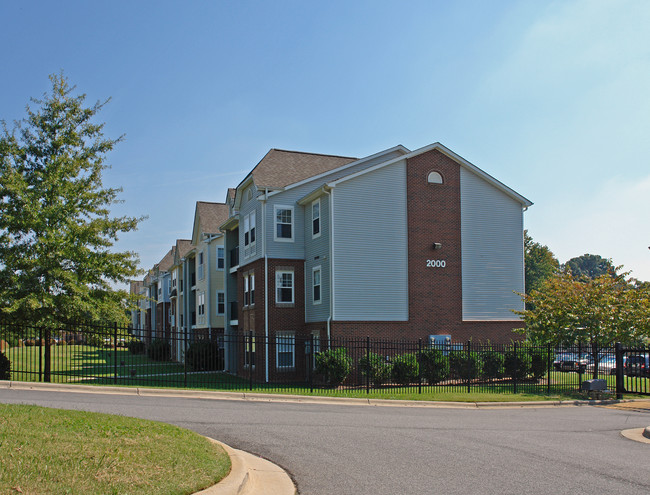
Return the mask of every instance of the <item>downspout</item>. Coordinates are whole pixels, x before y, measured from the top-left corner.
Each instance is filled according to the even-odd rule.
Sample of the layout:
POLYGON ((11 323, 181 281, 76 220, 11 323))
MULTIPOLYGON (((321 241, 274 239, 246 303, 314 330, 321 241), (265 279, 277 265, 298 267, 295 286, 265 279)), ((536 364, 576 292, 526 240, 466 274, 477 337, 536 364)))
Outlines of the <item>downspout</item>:
POLYGON ((263 241, 264 263, 264 272, 265 302, 264 306, 265 316, 264 320, 265 330, 265 379, 268 384, 269 378, 269 335, 268 312, 268 259, 266 247, 266 230, 265 226, 266 214, 266 204, 268 197, 268 188, 265 188, 264 199, 262 202, 262 227, 263 241))
POLYGON ((328 349, 331 345, 331 324, 333 317, 334 293, 333 289, 334 285, 333 273, 334 253, 333 247, 334 227, 333 204, 333 186, 324 186, 323 191, 328 194, 329 198, 330 219, 329 223, 330 229, 330 234, 329 238, 330 246, 329 271, 330 278, 329 282, 330 290, 330 309, 327 324, 327 335, 328 349))

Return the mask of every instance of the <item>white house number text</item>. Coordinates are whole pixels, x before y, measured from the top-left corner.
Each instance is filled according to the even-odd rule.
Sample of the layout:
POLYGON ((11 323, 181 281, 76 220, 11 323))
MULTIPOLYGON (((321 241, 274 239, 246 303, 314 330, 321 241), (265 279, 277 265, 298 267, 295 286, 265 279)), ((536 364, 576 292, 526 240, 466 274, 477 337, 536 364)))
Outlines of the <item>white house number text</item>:
POLYGON ((436 260, 428 259, 426 264, 427 267, 438 268, 445 268, 446 266, 446 261, 444 260, 436 260))

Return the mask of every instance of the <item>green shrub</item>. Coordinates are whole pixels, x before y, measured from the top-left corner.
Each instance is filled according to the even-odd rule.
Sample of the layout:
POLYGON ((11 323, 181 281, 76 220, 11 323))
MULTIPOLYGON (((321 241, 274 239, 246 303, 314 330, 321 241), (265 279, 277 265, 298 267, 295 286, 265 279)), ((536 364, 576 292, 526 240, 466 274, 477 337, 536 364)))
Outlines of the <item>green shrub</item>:
POLYGON ((10 360, 6 357, 4 353, 0 353, 0 380, 10 380, 11 375, 10 366, 10 360))
POLYGON ((540 348, 532 348, 528 350, 531 360, 530 369, 530 373, 532 377, 536 380, 540 379, 546 374, 548 366, 549 353, 546 349, 540 348))
POLYGON ((391 364, 386 361, 384 357, 375 353, 369 353, 368 356, 365 356, 359 360, 359 367, 363 375, 369 377, 369 379, 375 387, 379 387, 390 379, 391 375, 391 364))
POLYGON ((504 369, 506 376, 516 379, 522 379, 529 375, 531 368, 531 355, 524 349, 520 348, 516 350, 513 348, 505 352, 504 359, 504 369))
POLYGON ((168 341, 161 339, 154 339, 150 344, 147 349, 147 356, 151 359, 155 361, 166 361, 170 360, 171 354, 171 347, 168 341))
POLYGON ((402 385, 407 385, 416 381, 417 381, 419 373, 419 367, 416 355, 414 354, 403 354, 395 357, 392 362, 391 377, 393 381, 402 385))
POLYGON ((429 385, 433 385, 442 381, 448 378, 450 372, 448 359, 441 350, 430 348, 422 351, 420 357, 420 365, 422 377, 426 380, 429 385))
POLYGON ((127 343, 128 350, 130 354, 138 355, 146 353, 145 352, 145 347, 146 347, 143 341, 139 340, 132 340, 127 343))
POLYGON ((475 379, 480 375, 481 369, 481 360, 479 354, 475 352, 459 351, 450 352, 449 357, 450 371, 453 376, 464 380, 470 380, 475 379))
POLYGON ((331 386, 338 386, 346 379, 350 372, 352 367, 352 361, 345 348, 340 348, 336 349, 331 349, 321 352, 316 355, 316 373, 322 377, 325 383, 331 386))
POLYGON ((197 341, 192 343, 187 350, 185 357, 187 365, 193 370, 198 371, 218 370, 221 369, 219 358, 219 344, 215 341, 202 340, 204 341, 197 341))
POLYGON ((501 352, 492 350, 483 352, 481 356, 482 366, 482 376, 487 379, 502 378, 504 375, 504 356, 501 352))

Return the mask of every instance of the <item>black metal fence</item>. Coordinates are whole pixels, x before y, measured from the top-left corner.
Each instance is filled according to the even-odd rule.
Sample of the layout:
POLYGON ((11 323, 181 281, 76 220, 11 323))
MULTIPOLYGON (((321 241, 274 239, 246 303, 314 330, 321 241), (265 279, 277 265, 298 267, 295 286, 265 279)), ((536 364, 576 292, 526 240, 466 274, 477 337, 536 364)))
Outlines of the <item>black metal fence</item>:
POLYGON ((366 338, 362 339, 303 337, 281 332, 271 337, 249 334, 227 336, 196 331, 192 334, 165 329, 156 332, 106 325, 65 325, 48 328, 3 323, 0 327, 0 350, 10 361, 10 374, 3 377, 0 365, 0 379, 62 383, 103 384, 148 387, 176 387, 220 390, 257 391, 357 396, 374 392, 389 396, 440 393, 512 393, 555 394, 579 391, 583 381, 592 378, 604 379, 608 390, 618 394, 631 393, 650 395, 649 349, 618 346, 593 352, 582 346, 559 349, 516 342, 507 345, 479 344, 473 342, 434 344, 424 341, 394 341, 366 338))

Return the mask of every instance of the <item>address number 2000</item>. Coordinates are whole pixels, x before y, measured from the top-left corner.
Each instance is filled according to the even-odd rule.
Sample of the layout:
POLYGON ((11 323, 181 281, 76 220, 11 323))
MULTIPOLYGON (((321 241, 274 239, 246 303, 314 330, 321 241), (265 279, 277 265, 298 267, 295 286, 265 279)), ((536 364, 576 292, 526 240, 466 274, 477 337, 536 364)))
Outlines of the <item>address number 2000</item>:
POLYGON ((430 259, 426 260, 427 264, 426 265, 427 267, 438 268, 445 268, 446 266, 446 261, 444 260, 435 260, 430 259))

